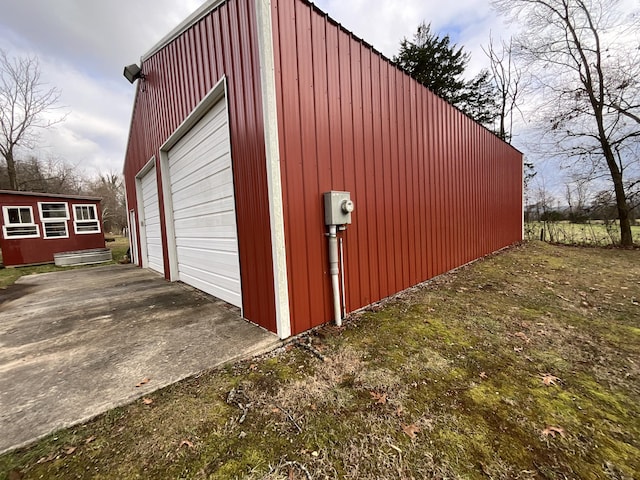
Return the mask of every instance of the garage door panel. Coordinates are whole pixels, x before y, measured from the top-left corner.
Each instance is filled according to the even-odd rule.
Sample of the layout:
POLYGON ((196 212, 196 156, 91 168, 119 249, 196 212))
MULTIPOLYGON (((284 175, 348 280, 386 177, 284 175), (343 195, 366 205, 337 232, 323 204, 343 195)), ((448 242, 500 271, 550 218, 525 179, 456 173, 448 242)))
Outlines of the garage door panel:
POLYGON ((205 227, 197 226, 189 228, 184 228, 184 232, 181 232, 180 237, 176 237, 176 239, 184 238, 185 237, 194 239, 203 238, 222 238, 235 240, 237 244, 235 228, 236 227, 227 225, 228 226, 218 226, 213 234, 211 227, 205 227))
POLYGON ((212 269, 202 268, 191 265, 185 265, 182 266, 180 273, 182 277, 199 278, 202 283, 206 283, 213 284, 217 287, 227 290, 239 289, 239 279, 228 275, 229 271, 219 270, 213 271, 212 269))
POLYGON ((236 251, 236 243, 235 236, 231 237, 207 238, 208 239, 185 237, 178 238, 177 244, 177 248, 211 250, 213 251, 230 252, 232 253, 236 251))
POLYGON ((216 176, 220 175, 221 172, 228 172, 230 171, 228 163, 228 154, 220 157, 209 157, 209 164, 194 164, 193 170, 180 172, 182 173, 173 177, 173 182, 176 186, 177 191, 184 188, 185 184, 190 184, 194 179, 198 179, 216 176))
POLYGON ((210 110, 168 153, 168 159, 178 274, 180 280, 237 306, 241 306, 241 288, 232 165, 225 98, 210 110))
POLYGON ((216 205, 220 202, 231 200, 232 209, 234 207, 234 198, 233 186, 230 184, 224 184, 219 187, 203 191, 198 195, 189 195, 187 191, 182 191, 177 194, 178 199, 177 208, 174 205, 174 211, 188 211, 193 208, 199 208, 213 203, 212 211, 216 211, 219 207, 223 207, 223 205, 216 205))
MULTIPOLYGON (((187 157, 179 156, 169 156, 170 163, 176 157, 180 161, 175 163, 174 180, 179 181, 186 175, 205 166, 209 166, 213 162, 217 162, 221 164, 227 164, 219 161, 230 154, 230 145, 228 141, 224 141, 214 138, 209 139, 192 152, 189 153, 187 157)), ((215 163, 213 167, 215 171, 215 163)))
POLYGON ((233 252, 215 251, 216 255, 211 255, 211 250, 206 252, 200 249, 178 247, 178 253, 182 261, 181 263, 193 266, 197 266, 198 269, 211 272, 215 272, 217 275, 238 280, 238 275, 235 266, 236 260, 233 252))
POLYGON ((145 234, 147 257, 147 263, 148 267, 160 273, 164 273, 164 263, 160 222, 159 198, 157 188, 156 170, 153 166, 140 180, 143 215, 141 218, 145 234))
MULTIPOLYGON (((179 202, 183 200, 191 201, 191 197, 197 199, 201 196, 207 197, 219 189, 226 187, 232 189, 232 183, 233 179, 231 170, 228 168, 214 173, 204 171, 195 174, 175 184, 175 188, 176 196, 179 202)), ((178 204, 179 208, 183 205, 178 204)))
POLYGON ((234 211, 234 198, 230 194, 222 198, 217 198, 208 203, 195 204, 188 207, 174 212, 174 218, 176 221, 190 218, 206 216, 221 211, 234 211))
POLYGON ((206 138, 219 133, 222 138, 228 138, 226 119, 226 109, 220 105, 215 105, 205 116, 205 117, 186 133, 174 147, 172 147, 169 156, 186 156, 200 145, 202 138, 206 138))
POLYGON ((162 248, 161 245, 155 244, 149 244, 147 248, 148 250, 148 257, 149 267, 163 274, 163 266, 164 268, 162 248))
POLYGON ((178 157, 181 161, 180 165, 175 165, 177 175, 180 175, 184 170, 188 171, 192 169, 192 165, 202 162, 204 157, 211 158, 212 152, 215 152, 215 158, 230 153, 230 142, 226 130, 222 127, 217 129, 205 132, 199 137, 190 139, 188 143, 184 143, 188 140, 184 138, 174 146, 168 154, 169 162, 178 157))
MULTIPOLYGON (((179 218, 175 222, 176 226, 180 228, 206 227, 210 228, 220 226, 224 227, 229 226, 235 228, 235 211, 232 209, 224 210, 220 209, 219 211, 209 213, 205 215, 201 215, 195 216, 191 214, 192 209, 190 209, 186 212, 179 212, 179 218)), ((176 237, 182 236, 182 233, 177 233, 176 237)), ((211 236, 215 236, 214 232, 211 232, 211 236)))
MULTIPOLYGON (((154 224, 159 225, 160 221, 160 216, 158 213, 154 212, 153 213, 149 215, 145 215, 146 222, 154 224)), ((146 212, 150 211, 152 207, 150 204, 149 206, 145 206, 145 210, 146 212)))
POLYGON ((236 306, 241 305, 241 295, 239 294, 240 288, 239 282, 236 284, 231 282, 226 289, 225 286, 226 284, 225 279, 217 278, 213 275, 204 272, 196 271, 193 276, 188 273, 182 273, 180 280, 190 285, 236 306))

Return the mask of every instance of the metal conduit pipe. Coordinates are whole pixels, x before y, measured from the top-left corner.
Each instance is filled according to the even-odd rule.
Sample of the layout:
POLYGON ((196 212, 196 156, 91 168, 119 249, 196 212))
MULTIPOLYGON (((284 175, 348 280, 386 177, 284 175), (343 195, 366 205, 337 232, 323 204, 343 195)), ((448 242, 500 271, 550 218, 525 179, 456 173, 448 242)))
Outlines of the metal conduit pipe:
MULTIPOLYGON (((328 252, 332 292, 333 316, 337 326, 342 326, 341 304, 340 297, 340 282, 339 275, 342 269, 340 265, 342 258, 341 252, 339 253, 337 234, 338 229, 342 230, 346 230, 346 225, 351 224, 351 214, 354 209, 354 203, 351 201, 349 192, 334 191, 324 192, 325 221, 325 225, 329 227, 328 240, 329 252, 328 252)), ((344 279, 342 282, 343 296, 344 294, 344 279)))
POLYGON ((331 277, 334 319, 337 326, 341 326, 342 324, 339 279, 339 255, 337 235, 337 225, 329 225, 329 232, 328 236, 329 248, 329 272, 331 277))

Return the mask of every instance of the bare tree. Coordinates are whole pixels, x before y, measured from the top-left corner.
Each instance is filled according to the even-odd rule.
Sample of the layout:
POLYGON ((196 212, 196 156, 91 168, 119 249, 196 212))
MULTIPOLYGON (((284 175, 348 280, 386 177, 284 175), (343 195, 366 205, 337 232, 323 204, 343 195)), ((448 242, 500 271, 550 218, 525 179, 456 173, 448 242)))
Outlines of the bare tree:
MULTIPOLYGON (((49 156, 44 159, 39 158, 34 155, 30 155, 26 158, 15 159, 16 175, 18 179, 18 186, 16 190, 57 194, 79 195, 83 193, 87 180, 83 171, 77 166, 55 156, 49 156)), ((6 166, 0 164, 0 189, 12 189, 8 182, 8 178, 6 166)))
POLYGON ((640 169, 638 156, 628 154, 634 150, 640 136, 640 125, 635 119, 639 116, 638 105, 631 100, 637 97, 638 85, 624 80, 631 76, 619 72, 618 67, 622 65, 631 66, 624 60, 638 45, 623 42, 623 38, 636 39, 640 33, 634 17, 623 15, 618 0, 493 0, 497 8, 526 27, 513 41, 518 56, 532 73, 538 95, 543 101, 537 111, 543 115, 545 133, 551 136, 553 149, 571 160, 571 167, 577 171, 591 171, 596 178, 605 172, 614 192, 619 222, 621 244, 627 246, 633 243, 630 224, 630 186, 635 184, 634 178, 640 169))
POLYGON ((568 213, 568 219, 574 223, 584 223, 588 217, 588 202, 592 195, 590 188, 591 179, 573 175, 565 183, 565 198, 567 202, 569 210, 568 213))
POLYGON ((18 190, 19 186, 16 172, 15 157, 16 148, 22 146, 30 147, 34 139, 35 130, 48 127, 60 121, 64 118, 49 119, 45 114, 56 106, 60 95, 59 90, 53 87, 49 88, 41 80, 39 63, 36 57, 30 57, 10 58, 5 51, 0 49, 0 152, 5 160, 10 189, 18 190))
POLYGON ((523 93, 524 77, 522 69, 515 64, 513 53, 513 43, 511 38, 508 43, 502 41, 499 50, 495 47, 492 36, 490 36, 489 44, 487 48, 482 47, 483 51, 490 61, 490 69, 494 85, 498 95, 499 117, 498 136, 507 142, 511 143, 513 133, 513 118, 515 111, 519 111, 519 107, 523 93))
POLYGON ((86 191, 90 194, 103 198, 101 203, 104 231, 108 232, 121 231, 127 224, 123 177, 119 174, 112 171, 107 173, 102 173, 94 180, 89 182, 86 191))
POLYGON ((604 86, 606 87, 607 106, 625 116, 640 125, 640 48, 627 50, 627 55, 614 59, 612 71, 612 84, 604 86))

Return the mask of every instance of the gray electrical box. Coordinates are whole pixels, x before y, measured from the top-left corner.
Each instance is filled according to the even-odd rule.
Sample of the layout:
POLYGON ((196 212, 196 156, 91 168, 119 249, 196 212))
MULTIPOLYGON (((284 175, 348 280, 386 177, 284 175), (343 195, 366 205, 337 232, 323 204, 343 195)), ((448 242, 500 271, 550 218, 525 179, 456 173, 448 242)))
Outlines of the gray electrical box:
POLYGON ((354 203, 351 201, 349 192, 332 191, 324 193, 325 225, 340 225, 351 224, 351 213, 354 209, 354 203))

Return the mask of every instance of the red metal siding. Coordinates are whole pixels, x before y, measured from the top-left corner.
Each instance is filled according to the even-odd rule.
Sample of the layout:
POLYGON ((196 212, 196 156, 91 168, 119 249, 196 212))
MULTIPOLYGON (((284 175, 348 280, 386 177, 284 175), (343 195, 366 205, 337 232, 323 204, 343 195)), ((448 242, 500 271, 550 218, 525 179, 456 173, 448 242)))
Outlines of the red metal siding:
POLYGON ((349 190, 356 205, 352 223, 344 233, 347 310, 352 311, 515 242, 521 239, 522 155, 391 65, 388 61, 303 0, 274 0, 272 4, 286 247, 293 334, 331 320, 330 289, 321 193, 331 190, 349 190))
POLYGON ((89 204, 96 205, 98 219, 102 219, 102 215, 99 201, 86 199, 68 199, 57 196, 53 197, 18 194, 8 194, 0 193, 0 246, 4 266, 14 266, 54 262, 54 253, 88 249, 105 248, 104 232, 102 232, 76 235, 74 229, 73 204, 89 204), (33 220, 39 227, 40 238, 5 239, 2 230, 4 223, 4 217, 1 206, 32 206, 33 220), (44 238, 44 226, 39 215, 38 202, 63 202, 68 204, 70 219, 66 221, 69 238, 44 238))
MULTIPOLYGON (((223 76, 227 78, 232 157, 233 162, 244 316, 272 331, 276 331, 271 247, 262 108, 256 22, 253 0, 228 0, 172 42, 144 62, 143 68, 146 78, 138 87, 125 163, 125 174, 129 209, 136 208, 135 175, 153 155, 159 160, 159 149, 199 102, 223 76)), ((159 196, 162 197, 160 169, 157 164, 159 196)), ((166 227, 163 214, 161 220, 162 236, 166 238, 166 227)), ((165 272, 169 273, 168 259, 165 254, 165 272)), ((161 214, 164 207, 161 197, 161 214)), ((167 249, 165 239, 162 246, 167 249)))

